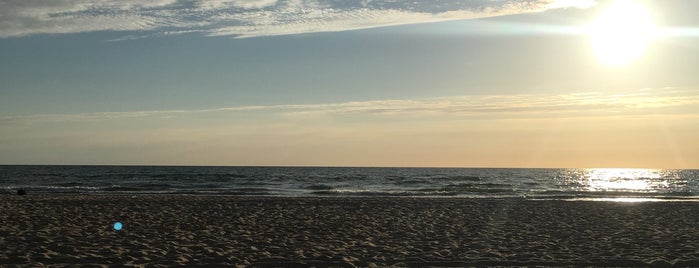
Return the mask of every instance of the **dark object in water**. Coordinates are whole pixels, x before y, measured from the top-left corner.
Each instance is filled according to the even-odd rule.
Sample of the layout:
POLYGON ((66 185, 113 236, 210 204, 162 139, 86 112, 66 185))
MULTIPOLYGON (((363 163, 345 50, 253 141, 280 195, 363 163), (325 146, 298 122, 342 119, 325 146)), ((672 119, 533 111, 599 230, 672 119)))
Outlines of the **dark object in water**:
POLYGON ((27 194, 25 190, 24 189, 20 189, 17 191, 17 195, 25 195, 27 194))

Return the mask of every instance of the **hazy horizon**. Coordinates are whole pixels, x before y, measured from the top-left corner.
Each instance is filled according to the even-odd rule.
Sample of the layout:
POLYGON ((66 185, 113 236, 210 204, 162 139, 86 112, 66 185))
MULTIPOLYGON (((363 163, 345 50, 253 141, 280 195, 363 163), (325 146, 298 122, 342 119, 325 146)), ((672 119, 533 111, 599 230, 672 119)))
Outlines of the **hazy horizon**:
POLYGON ((115 1, 71 0, 53 4, 36 1, 5 2, 0 16, 0 165, 136 165, 237 166, 570 168, 636 168, 699 169, 699 89, 699 19, 693 13, 699 4, 688 1, 601 0, 465 1, 360 1, 349 3, 320 0, 203 0, 115 1))

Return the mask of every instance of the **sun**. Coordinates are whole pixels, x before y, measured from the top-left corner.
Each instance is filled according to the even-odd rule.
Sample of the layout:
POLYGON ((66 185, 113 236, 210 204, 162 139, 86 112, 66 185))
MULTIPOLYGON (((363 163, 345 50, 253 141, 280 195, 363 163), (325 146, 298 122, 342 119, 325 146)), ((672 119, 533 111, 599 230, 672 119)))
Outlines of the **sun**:
POLYGON ((642 53, 655 36, 656 28, 651 15, 645 8, 636 2, 631 0, 618 0, 606 8, 589 27, 589 34, 593 50, 597 56, 603 63, 614 66, 621 66, 633 61, 642 53))

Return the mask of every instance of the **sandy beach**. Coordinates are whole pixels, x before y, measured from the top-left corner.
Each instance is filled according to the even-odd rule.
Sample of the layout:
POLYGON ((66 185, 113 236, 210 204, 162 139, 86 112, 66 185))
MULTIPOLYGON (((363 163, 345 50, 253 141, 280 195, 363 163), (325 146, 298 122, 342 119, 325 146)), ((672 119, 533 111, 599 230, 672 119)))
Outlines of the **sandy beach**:
POLYGON ((146 266, 195 265, 252 267, 339 267, 510 266, 699 266, 699 228, 695 225, 699 215, 699 202, 661 202, 627 203, 581 201, 535 201, 519 199, 349 198, 296 198, 174 195, 30 195, 25 196, 5 195, 0 198, 0 266, 90 265, 99 266, 146 266), (112 229, 117 220, 125 226, 119 231, 112 229))

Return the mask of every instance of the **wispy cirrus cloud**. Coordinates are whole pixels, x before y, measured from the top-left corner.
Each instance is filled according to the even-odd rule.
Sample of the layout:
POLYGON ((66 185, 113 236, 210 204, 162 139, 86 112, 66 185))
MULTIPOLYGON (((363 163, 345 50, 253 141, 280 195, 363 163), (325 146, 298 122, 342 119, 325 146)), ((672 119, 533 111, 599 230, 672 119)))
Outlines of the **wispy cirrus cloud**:
POLYGON ((246 9, 256 9, 263 8, 275 5, 279 0, 202 0, 195 3, 196 7, 207 10, 212 9, 223 9, 231 7, 246 9))
POLYGON ((644 89, 612 93, 590 92, 554 95, 550 94, 489 95, 469 96, 457 96, 410 100, 382 100, 317 104, 296 104, 245 106, 192 110, 139 111, 125 112, 103 112, 76 114, 48 114, 0 117, 0 122, 8 123, 17 122, 79 122, 150 118, 195 118, 199 115, 209 117, 215 114, 228 115, 238 113, 245 113, 250 116, 270 116, 274 118, 299 119, 312 119, 320 117, 339 118, 350 116, 361 116, 368 119, 374 116, 389 116, 467 118, 562 118, 575 117, 656 115, 663 114, 675 116, 699 116, 692 108, 699 104, 699 90, 668 88, 660 89, 644 89))
MULTIPOLYGON (((6 0, 0 2, 0 37, 13 37, 40 34, 75 33, 99 31, 119 31, 150 32, 154 34, 184 32, 202 32, 208 35, 218 36, 247 37, 350 30, 393 25, 432 22, 459 19, 467 19, 536 12, 554 8, 565 8, 572 7, 585 8, 594 4, 593 0, 529 0, 525 1, 503 0, 488 1, 482 0, 428 0, 412 1, 402 0, 380 1, 364 0, 358 1, 316 0, 160 0, 148 1, 126 0, 6 0)), ((128 36, 143 36, 142 32, 128 36)), ((123 38, 120 40, 129 40, 134 38, 123 38)))

